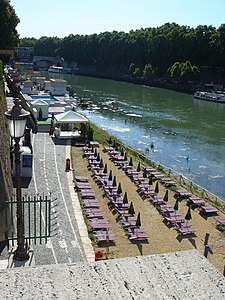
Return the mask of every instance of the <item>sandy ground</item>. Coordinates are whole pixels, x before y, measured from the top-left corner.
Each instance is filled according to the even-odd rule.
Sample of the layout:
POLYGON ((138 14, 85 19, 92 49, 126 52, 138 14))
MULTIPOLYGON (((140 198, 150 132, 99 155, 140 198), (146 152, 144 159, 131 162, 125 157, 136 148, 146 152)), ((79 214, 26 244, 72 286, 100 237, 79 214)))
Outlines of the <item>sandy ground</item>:
MULTIPOLYGON (((141 219, 141 227, 149 234, 148 242, 131 242, 128 238, 124 229, 121 225, 117 214, 116 214, 109 209, 107 198, 103 197, 103 189, 98 186, 94 180, 91 172, 88 168, 88 159, 83 157, 83 149, 79 147, 73 147, 72 153, 74 164, 75 175, 89 176, 89 181, 95 191, 97 200, 98 200, 105 217, 110 224, 110 228, 114 233, 116 237, 115 244, 110 244, 109 248, 105 245, 98 245, 93 242, 95 250, 100 249, 110 258, 122 258, 132 256, 136 256, 181 251, 181 250, 196 249, 202 254, 204 253, 204 241, 206 233, 210 233, 209 242, 210 250, 208 256, 209 261, 222 273, 225 265, 225 234, 216 229, 216 222, 215 218, 225 218, 224 212, 219 212, 217 216, 204 216, 199 213, 199 209, 192 210, 192 218, 191 222, 196 231, 194 235, 179 235, 176 229, 172 226, 168 226, 164 223, 164 219, 153 205, 147 199, 143 200, 137 192, 137 187, 122 170, 115 166, 113 162, 109 160, 109 155, 103 152, 103 147, 98 148, 99 155, 103 160, 104 164, 107 163, 109 173, 110 169, 117 178, 117 184, 121 182, 123 193, 127 192, 129 204, 132 200, 136 216, 140 211, 141 219)), ((186 201, 182 201, 179 205, 179 213, 185 216, 188 208, 186 201)), ((169 203, 174 205, 175 201, 173 191, 169 190, 169 203)), ((164 196, 166 188, 161 184, 159 184, 159 194, 164 196)), ((134 161, 134 166, 138 163, 134 161)))

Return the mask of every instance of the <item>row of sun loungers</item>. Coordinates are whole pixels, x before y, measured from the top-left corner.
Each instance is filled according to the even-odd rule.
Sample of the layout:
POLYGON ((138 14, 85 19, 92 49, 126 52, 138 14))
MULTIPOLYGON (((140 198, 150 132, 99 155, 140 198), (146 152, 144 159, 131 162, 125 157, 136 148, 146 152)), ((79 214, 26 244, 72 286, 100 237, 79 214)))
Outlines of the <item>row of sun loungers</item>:
POLYGON ((95 193, 91 186, 91 185, 88 181, 88 177, 82 176, 74 176, 74 180, 75 188, 78 191, 87 220, 87 224, 92 228, 95 239, 98 243, 101 242, 113 241, 115 240, 115 236, 113 232, 109 228, 110 226, 108 222, 104 217, 104 215, 100 208, 99 202, 97 201, 95 197, 95 193))
MULTIPOLYGON (((168 177, 151 167, 143 166, 143 172, 137 169, 134 169, 127 159, 112 147, 105 147, 105 151, 110 155, 110 158, 115 164, 123 169, 128 177, 138 186, 137 192, 144 198, 148 198, 151 203, 156 206, 166 222, 172 224, 179 234, 191 234, 195 233, 195 230, 190 222, 189 222, 172 207, 165 203, 164 198, 156 193, 153 187, 153 184, 147 181, 146 177, 152 178, 158 181, 158 180, 166 186, 176 185, 176 183, 168 177)), ((88 158, 90 167, 93 172, 95 177, 101 185, 103 187, 105 195, 110 199, 110 203, 120 216, 122 225, 127 231, 130 239, 143 239, 147 238, 147 234, 140 228, 136 227, 136 219, 133 215, 128 217, 128 204, 124 204, 121 196, 117 194, 117 187, 113 187, 111 182, 109 182, 107 174, 104 174, 103 169, 97 168, 98 164, 93 151, 88 150, 85 154, 88 158)), ((205 205, 205 201, 201 198, 192 196, 191 192, 182 188, 175 191, 175 198, 181 201, 185 199, 190 204, 194 206, 199 206, 201 212, 209 214, 216 213, 217 209, 209 205, 205 205)))
MULTIPOLYGON (((152 184, 149 184, 141 171, 134 169, 131 165, 127 169, 128 164, 127 160, 125 165, 123 161, 123 167, 122 168, 130 179, 138 186, 137 192, 143 197, 148 199, 155 206, 156 206, 162 215, 165 221, 173 225, 179 234, 188 234, 196 232, 193 227, 190 223, 186 221, 184 216, 180 215, 174 208, 165 203, 164 198, 156 193, 154 189, 152 184)), ((159 180, 167 186, 171 185, 175 185, 175 182, 153 168, 144 166, 142 171, 147 172, 148 176, 153 177, 157 180, 159 180)), ((116 165, 120 165, 120 162, 116 159, 118 159, 118 153, 113 150, 113 148, 105 149, 106 152, 108 152, 112 160, 116 165)), ((176 191, 179 197, 186 197, 192 195, 187 190, 181 189, 176 191)), ((124 220, 123 217, 122 223, 124 227, 129 227, 135 224, 135 219, 124 220)), ((141 237, 143 234, 138 231, 141 237)), ((123 160, 119 157, 119 160, 123 160)))

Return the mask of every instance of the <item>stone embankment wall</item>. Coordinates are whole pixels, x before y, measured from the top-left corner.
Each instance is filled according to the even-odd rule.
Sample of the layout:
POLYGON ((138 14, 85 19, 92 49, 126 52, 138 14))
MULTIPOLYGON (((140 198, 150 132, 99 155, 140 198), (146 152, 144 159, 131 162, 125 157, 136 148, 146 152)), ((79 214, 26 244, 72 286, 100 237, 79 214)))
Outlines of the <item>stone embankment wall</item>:
POLYGON ((13 187, 11 174, 10 151, 10 138, 8 133, 7 122, 3 113, 7 110, 6 99, 5 97, 3 84, 0 80, 0 239, 1 241, 4 236, 4 204, 6 199, 9 199, 12 193, 13 187))

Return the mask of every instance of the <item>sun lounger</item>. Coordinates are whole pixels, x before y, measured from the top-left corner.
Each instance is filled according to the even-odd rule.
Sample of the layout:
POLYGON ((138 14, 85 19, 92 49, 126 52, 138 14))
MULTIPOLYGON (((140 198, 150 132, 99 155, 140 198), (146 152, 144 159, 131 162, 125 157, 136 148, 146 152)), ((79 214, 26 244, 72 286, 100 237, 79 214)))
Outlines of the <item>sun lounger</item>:
POLYGON ((75 182, 75 188, 79 190, 83 189, 81 190, 88 189, 92 189, 91 184, 87 182, 88 183, 85 183, 75 182))
POLYGON ((164 203, 165 203, 162 196, 153 196, 150 201, 155 205, 160 205, 164 203))
POLYGON ((191 227, 186 227, 188 228, 180 227, 182 228, 177 228, 177 231, 181 234, 191 234, 195 232, 195 229, 191 227))
POLYGON ((105 146, 103 150, 105 152, 109 152, 114 150, 114 148, 112 147, 105 146))
POLYGON ((88 225, 94 229, 105 229, 109 228, 109 225, 106 219, 102 219, 94 218, 92 219, 88 219, 87 224, 88 222, 88 225))
POLYGON ((122 166, 122 170, 126 172, 127 174, 127 171, 132 169, 133 167, 128 164, 129 165, 126 164, 122 166))
POLYGON ((99 143, 96 141, 90 141, 90 146, 97 147, 99 147, 99 143))
POLYGON ((214 207, 209 205, 208 205, 206 206, 201 206, 201 211, 204 213, 215 213, 219 211, 214 207))
POLYGON ((222 219, 216 219, 216 221, 220 224, 225 225, 225 218, 220 218, 222 219))
POLYGON ((97 242, 115 241, 116 237, 115 239, 115 233, 114 235, 113 231, 109 230, 104 231, 102 230, 97 230, 99 231, 95 231, 94 234, 95 238, 97 242))
POLYGON ((171 223, 175 223, 183 221, 185 221, 185 218, 183 216, 177 215, 178 216, 168 217, 164 217, 165 220, 171 223))
POLYGON ((178 228, 183 228, 192 227, 193 226, 190 222, 186 221, 182 222, 179 222, 175 224, 178 228))
POLYGON ((189 197, 193 194, 192 193, 185 189, 178 189, 174 192, 176 193, 175 198, 178 197, 182 199, 184 199, 189 197))
POLYGON ((149 237, 149 235, 141 228, 128 228, 128 235, 130 240, 147 240, 149 237))
POLYGON ((174 208, 170 206, 171 207, 162 207, 160 205, 158 209, 162 214, 175 212, 174 208))
POLYGON ((198 197, 189 197, 188 200, 191 204, 196 205, 196 206, 205 204, 205 200, 202 199, 198 197))
POLYGON ((86 200, 83 200, 82 203, 85 209, 86 208, 99 208, 99 202, 95 199, 90 199, 86 200), (96 201, 93 201, 94 200, 96 201))
POLYGON ((97 208, 85 208, 85 213, 99 212, 101 212, 101 210, 98 206, 97 208))
POLYGON ((166 186, 169 186, 176 185, 176 182, 172 180, 168 177, 161 177, 160 179, 162 183, 166 186))
POLYGON ((149 172, 147 173, 154 172, 157 170, 155 168, 147 166, 142 166, 143 170, 149 172))
POLYGON ((86 213, 86 217, 89 219, 94 218, 104 218, 103 212, 101 211, 97 212, 94 212, 86 213))
POLYGON ((90 190, 85 189, 87 190, 82 190, 78 193, 82 196, 80 197, 95 197, 95 193, 94 190, 88 189, 90 190))
POLYGON ((88 182, 88 179, 90 179, 86 176, 74 176, 74 180, 77 182, 88 182))

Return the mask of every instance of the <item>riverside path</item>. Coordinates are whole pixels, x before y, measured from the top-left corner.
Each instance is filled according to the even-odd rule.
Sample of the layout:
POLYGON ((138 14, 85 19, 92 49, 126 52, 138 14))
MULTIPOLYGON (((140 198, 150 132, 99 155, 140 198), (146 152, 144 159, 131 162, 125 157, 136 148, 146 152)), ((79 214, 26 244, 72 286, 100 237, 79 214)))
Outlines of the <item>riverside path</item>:
POLYGON ((68 183, 68 175, 65 171, 65 161, 70 145, 66 145, 66 141, 55 140, 47 133, 38 133, 33 136, 33 176, 29 185, 26 189, 23 189, 23 193, 26 192, 36 194, 40 194, 51 195, 52 199, 51 215, 51 236, 48 240, 47 244, 31 245, 34 251, 35 265, 57 264, 66 263, 71 263, 85 260, 80 239, 79 230, 74 211, 71 199, 71 194, 68 183))

